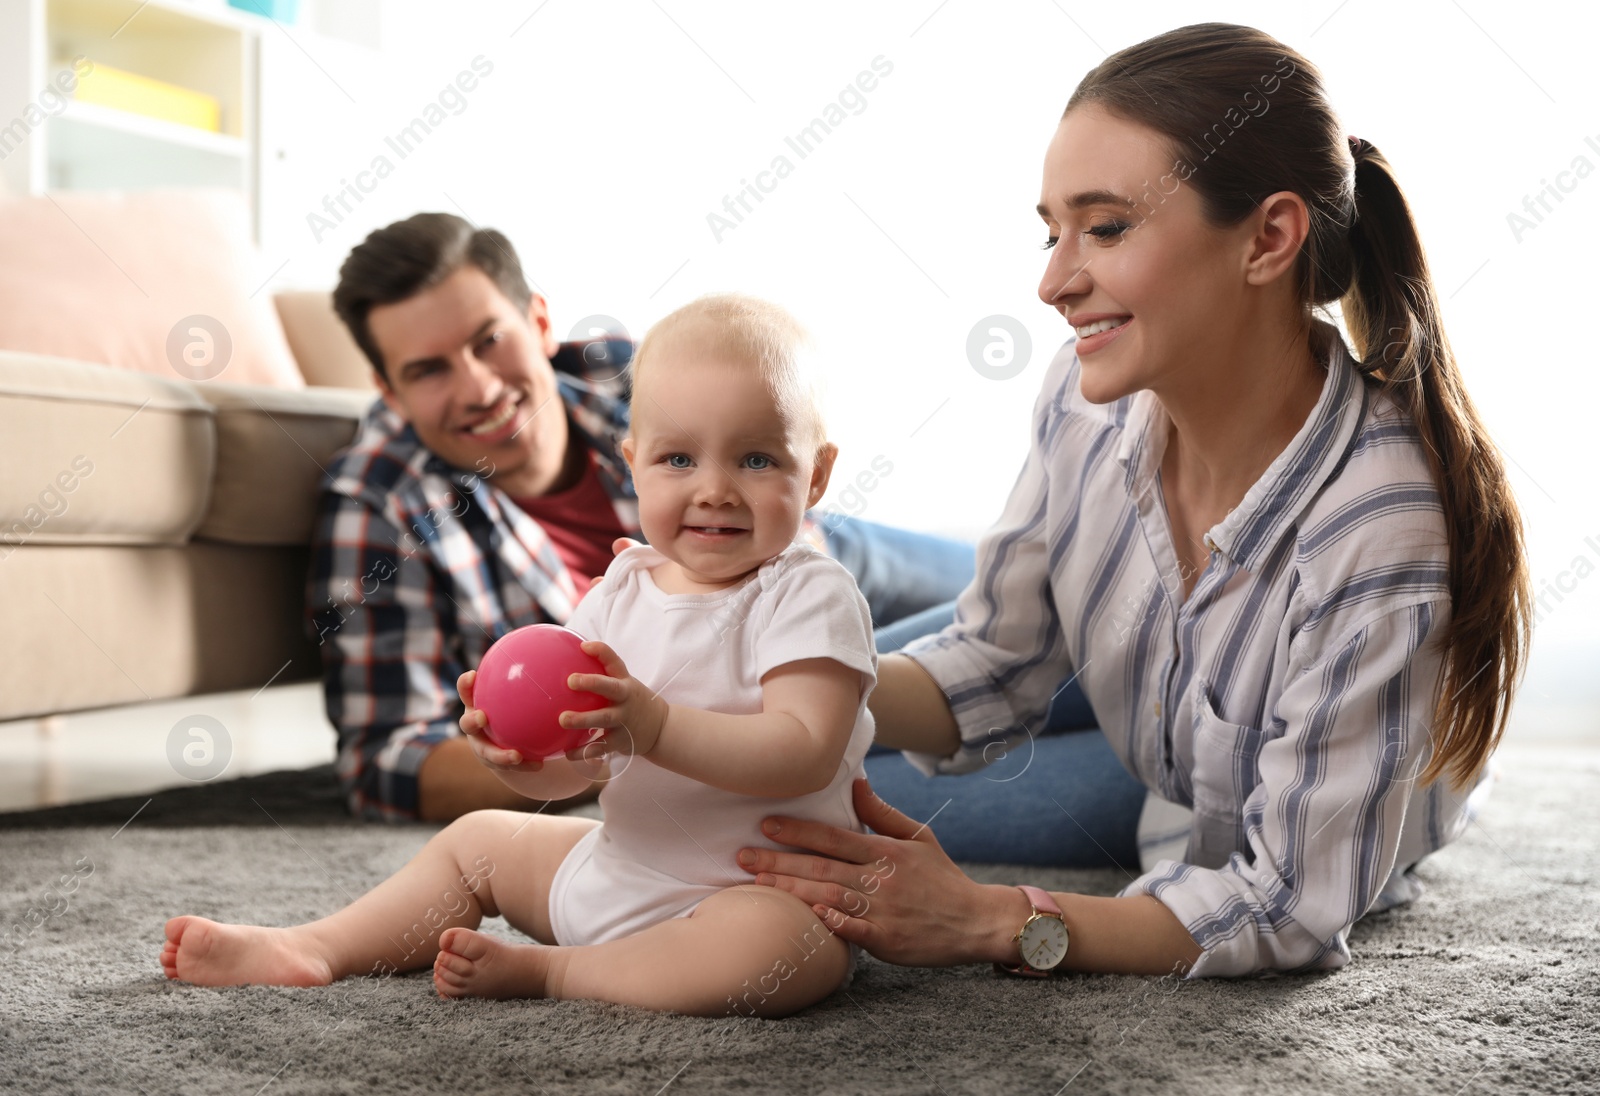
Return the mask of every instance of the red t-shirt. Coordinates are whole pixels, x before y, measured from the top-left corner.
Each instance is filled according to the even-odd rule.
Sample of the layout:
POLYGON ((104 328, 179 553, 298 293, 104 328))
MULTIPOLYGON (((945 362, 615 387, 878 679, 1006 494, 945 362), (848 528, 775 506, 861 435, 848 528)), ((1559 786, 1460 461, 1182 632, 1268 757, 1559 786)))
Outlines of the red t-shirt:
POLYGON ((615 508, 600 479, 593 452, 585 449, 585 468, 577 483, 563 491, 536 497, 514 497, 513 501, 545 530, 558 554, 569 569, 580 599, 586 593, 596 577, 603 575, 613 558, 612 543, 616 537, 628 535, 617 517, 615 508))

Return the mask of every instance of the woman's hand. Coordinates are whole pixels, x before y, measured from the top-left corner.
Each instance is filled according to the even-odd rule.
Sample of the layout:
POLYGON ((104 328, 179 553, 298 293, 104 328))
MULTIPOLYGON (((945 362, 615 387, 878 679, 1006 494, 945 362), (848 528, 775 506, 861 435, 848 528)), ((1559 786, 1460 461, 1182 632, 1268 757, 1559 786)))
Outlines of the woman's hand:
POLYGON ((610 706, 590 712, 565 711, 558 717, 562 726, 571 729, 589 728, 602 729, 604 733, 566 755, 573 760, 595 761, 606 754, 619 753, 644 756, 654 748, 666 721, 669 704, 641 682, 630 676, 624 663, 612 648, 600 641, 585 641, 581 646, 582 651, 599 659, 605 668, 606 674, 570 674, 567 683, 575 691, 592 692, 613 702, 610 706))
POLYGON ((485 713, 473 707, 473 693, 476 671, 466 671, 457 680, 458 693, 466 709, 458 723, 472 750, 481 762, 489 768, 508 772, 539 772, 544 766, 540 759, 524 760, 519 751, 499 748, 487 737, 488 719, 485 713))
POLYGON ((748 848, 739 852, 740 865, 757 875, 755 882, 790 892, 805 901, 832 931, 884 961, 906 965, 939 966, 993 960, 1015 961, 1015 946, 1009 938, 1029 913, 1016 888, 981 885, 970 879, 950 860, 930 830, 877 798, 865 779, 857 779, 852 790, 858 817, 877 833, 860 834, 815 821, 776 817, 763 822, 763 832, 776 841, 821 855, 748 848))

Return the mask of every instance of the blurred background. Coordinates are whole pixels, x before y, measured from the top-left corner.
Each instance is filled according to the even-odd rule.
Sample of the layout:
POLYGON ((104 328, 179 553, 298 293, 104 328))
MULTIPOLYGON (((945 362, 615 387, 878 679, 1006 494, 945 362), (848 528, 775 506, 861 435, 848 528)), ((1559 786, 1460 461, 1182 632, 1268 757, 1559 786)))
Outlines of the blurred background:
POLYGON ((255 248, 249 282, 265 292, 331 289, 344 255, 372 229, 422 210, 450 211, 509 235, 564 337, 604 325, 640 335, 659 317, 704 291, 743 290, 783 302, 811 327, 827 353, 830 430, 842 452, 827 505, 879 521, 975 539, 997 515, 1025 452, 1029 413, 1047 363, 1070 331, 1036 296, 1045 232, 1036 214, 1043 152, 1072 87, 1108 53, 1175 26, 1208 19, 1256 25, 1318 65, 1349 132, 1375 143, 1395 166, 1418 220, 1468 387, 1505 454, 1526 516, 1541 620, 1513 735, 1547 742, 1600 743, 1600 518, 1591 451, 1597 380, 1595 340, 1580 326, 1592 314, 1600 204, 1600 76, 1591 60, 1600 14, 1585 4, 1556 10, 1487 2, 1145 3, 1134 5, 953 0, 755 5, 705 0, 546 0, 440 5, 407 0, 192 0, 0 0, 0 176, 11 195, 183 186, 237 188, 247 202, 255 248), (998 325, 1020 332, 1005 369, 976 368, 968 337, 998 325), (69 96, 44 92, 80 56, 94 63, 69 96), (871 490, 848 485, 875 462, 871 490))

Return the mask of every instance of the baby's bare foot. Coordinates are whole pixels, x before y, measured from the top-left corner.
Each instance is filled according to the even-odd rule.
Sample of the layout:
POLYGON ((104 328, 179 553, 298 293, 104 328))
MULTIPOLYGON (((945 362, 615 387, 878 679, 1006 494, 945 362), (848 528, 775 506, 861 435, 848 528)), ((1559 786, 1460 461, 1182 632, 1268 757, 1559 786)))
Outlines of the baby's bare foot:
POLYGON ((313 952, 293 929, 218 923, 198 916, 178 916, 165 923, 166 939, 160 959, 166 977, 204 986, 263 984, 307 987, 327 985, 333 981, 328 962, 313 952))
POLYGON ((477 931, 453 926, 440 935, 440 950, 434 962, 434 982, 441 995, 450 997, 473 996, 493 998, 546 997, 550 963, 556 948, 538 944, 522 945, 509 944, 477 931))

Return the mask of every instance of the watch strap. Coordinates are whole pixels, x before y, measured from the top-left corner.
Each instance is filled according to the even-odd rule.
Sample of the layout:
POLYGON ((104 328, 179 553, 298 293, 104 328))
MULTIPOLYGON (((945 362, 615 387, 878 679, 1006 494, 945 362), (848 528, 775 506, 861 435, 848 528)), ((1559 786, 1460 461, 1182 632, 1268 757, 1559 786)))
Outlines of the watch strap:
MULTIPOLYGON (((1048 893, 1040 888, 1028 885, 1018 885, 1018 889, 1027 897, 1033 909, 1028 922, 1024 923, 1023 929, 1037 916, 1051 916, 1064 921, 1060 907, 1048 893)), ((997 972, 1026 977, 1047 978, 1053 974, 1054 968, 1045 970, 1036 969, 1025 962, 1020 961, 1014 964, 995 962, 994 967, 997 972)), ((1019 930, 1017 937, 1019 941, 1023 930, 1019 930)))
POLYGON ((1063 915, 1059 906, 1047 891, 1031 885, 1019 885, 1019 889, 1027 896, 1036 911, 1053 915, 1059 917, 1063 915))

